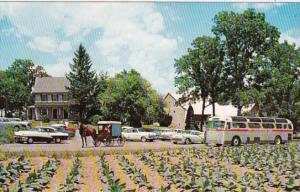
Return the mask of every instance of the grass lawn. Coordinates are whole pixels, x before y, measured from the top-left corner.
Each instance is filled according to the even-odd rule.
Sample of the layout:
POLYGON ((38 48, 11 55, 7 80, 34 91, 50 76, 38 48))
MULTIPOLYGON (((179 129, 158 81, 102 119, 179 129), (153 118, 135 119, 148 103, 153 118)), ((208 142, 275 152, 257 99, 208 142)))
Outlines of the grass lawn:
MULTIPOLYGON (((62 122, 58 121, 51 121, 47 123, 48 122, 36 121, 31 121, 32 126, 33 128, 36 127, 40 126, 44 126, 46 127, 51 125, 52 124, 58 124, 62 122)), ((76 127, 76 125, 72 123, 70 123, 69 122, 68 127, 76 127)))

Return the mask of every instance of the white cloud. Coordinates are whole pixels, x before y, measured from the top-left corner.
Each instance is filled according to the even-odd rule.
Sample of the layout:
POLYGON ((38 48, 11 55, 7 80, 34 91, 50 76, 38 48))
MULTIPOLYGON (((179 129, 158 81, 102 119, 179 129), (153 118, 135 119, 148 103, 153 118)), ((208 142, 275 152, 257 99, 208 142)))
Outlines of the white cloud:
MULTIPOLYGON (((170 71, 173 70, 174 56, 177 46, 177 38, 170 36, 164 34, 165 26, 162 14, 150 3, 48 3, 46 7, 44 3, 0 3, 0 16, 6 15, 16 27, 20 33, 32 39, 27 45, 31 48, 42 52, 53 53, 67 51, 71 50, 70 40, 74 45, 81 42, 85 45, 85 39, 89 32, 96 29, 101 30, 101 37, 100 34, 93 46, 88 45, 88 50, 94 63, 100 64, 93 67, 98 71, 108 71, 115 72, 124 69, 134 68, 137 70, 152 83, 154 87, 160 90, 165 90, 173 86, 173 79, 169 78, 170 71), (65 39, 67 42, 58 42, 57 39, 65 39), (96 48, 91 50, 89 47, 96 48), (103 60, 108 63, 103 63, 103 60)), ((54 71, 56 66, 62 72, 59 64, 47 66, 49 70, 54 71)))
POLYGON ((65 41, 61 42, 58 46, 58 50, 63 52, 67 52, 71 50, 71 43, 68 41, 65 41))
POLYGON ((64 75, 70 71, 70 69, 69 64, 72 59, 70 58, 61 58, 63 59, 59 59, 57 63, 44 65, 45 70, 47 71, 49 75, 57 77, 62 76, 66 76, 64 75))
POLYGON ((295 47, 300 47, 300 36, 294 36, 292 31, 287 31, 289 32, 282 33, 279 40, 281 43, 285 41, 285 40, 292 44, 294 44, 297 46, 295 47))
POLYGON ((39 37, 34 37, 33 40, 27 43, 27 46, 33 49, 33 50, 37 50, 41 52, 52 53, 59 51, 64 52, 66 52, 70 50, 71 49, 71 45, 70 42, 66 41, 64 41, 60 43, 51 37, 47 36, 37 36, 39 37))
POLYGON ((55 51, 56 51, 56 43, 51 37, 47 37, 43 36, 45 37, 35 37, 32 41, 27 43, 27 46, 33 49, 33 50, 37 50, 43 52, 51 53, 55 51))

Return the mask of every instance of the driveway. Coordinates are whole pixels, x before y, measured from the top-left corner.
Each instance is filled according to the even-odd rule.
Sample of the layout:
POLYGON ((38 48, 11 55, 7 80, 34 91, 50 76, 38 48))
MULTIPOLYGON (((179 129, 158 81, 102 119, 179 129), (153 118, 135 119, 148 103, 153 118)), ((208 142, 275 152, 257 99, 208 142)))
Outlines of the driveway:
POLYGON ((170 148, 186 147, 197 146, 203 146, 203 144, 198 144, 184 145, 174 144, 168 141, 163 141, 157 140, 153 142, 135 142, 127 141, 123 147, 106 147, 102 144, 98 147, 94 147, 91 137, 88 137, 87 140, 88 146, 84 148, 80 147, 82 145, 80 136, 77 131, 74 138, 70 140, 64 141, 60 144, 51 143, 51 144, 46 143, 22 144, 18 143, 14 144, 10 144, 0 145, 0 150, 3 151, 17 152, 26 151, 38 152, 41 151, 81 151, 94 149, 97 150, 102 149, 105 151, 117 150, 118 151, 126 151, 124 150, 132 151, 152 149, 155 151, 159 151, 163 149, 170 148))

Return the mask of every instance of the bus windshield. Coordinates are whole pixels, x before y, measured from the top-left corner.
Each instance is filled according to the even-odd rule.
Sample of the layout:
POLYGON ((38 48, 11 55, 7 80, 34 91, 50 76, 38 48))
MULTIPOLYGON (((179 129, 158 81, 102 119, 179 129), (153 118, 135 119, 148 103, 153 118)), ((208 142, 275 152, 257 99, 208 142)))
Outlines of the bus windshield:
POLYGON ((225 122, 223 121, 209 121, 208 124, 208 129, 215 128, 224 128, 225 122))

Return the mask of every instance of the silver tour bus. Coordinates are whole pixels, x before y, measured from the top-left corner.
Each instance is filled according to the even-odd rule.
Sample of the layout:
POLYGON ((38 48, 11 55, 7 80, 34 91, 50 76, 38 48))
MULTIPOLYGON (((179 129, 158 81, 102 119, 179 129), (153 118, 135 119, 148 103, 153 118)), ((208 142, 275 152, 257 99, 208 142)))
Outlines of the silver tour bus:
POLYGON ((233 116, 221 117, 214 116, 209 119, 208 125, 205 134, 205 139, 206 144, 211 145, 223 145, 230 144, 234 146, 237 146, 241 144, 252 143, 270 143, 279 144, 287 142, 293 139, 293 125, 291 121, 287 119, 282 118, 262 117, 233 116))

